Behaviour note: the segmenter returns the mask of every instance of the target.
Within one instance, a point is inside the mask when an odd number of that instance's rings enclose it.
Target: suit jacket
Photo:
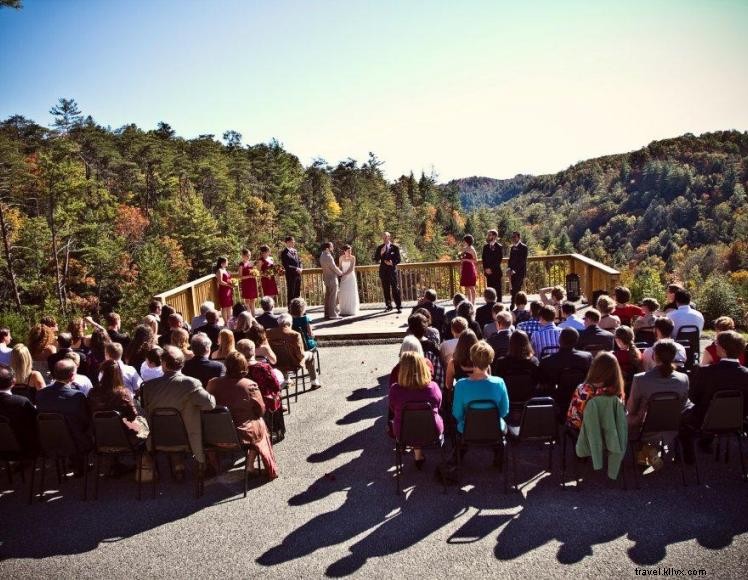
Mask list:
[[[579,340],[577,346],[580,348],[585,348],[596,345],[603,346],[605,350],[613,351],[614,345],[614,335],[611,333],[602,329],[597,324],[586,328],[579,333]]]
[[[659,369],[655,369],[634,375],[630,393],[626,405],[628,416],[629,428],[638,430],[641,426],[651,396],[658,393],[667,392],[677,392],[682,405],[681,412],[688,406],[689,380],[686,374],[674,371],[670,376],[664,377],[660,374]]]
[[[707,409],[714,394],[719,391],[737,389],[743,393],[743,416],[746,415],[748,400],[748,368],[744,367],[733,361],[728,361],[724,359],[715,364],[705,367],[698,367],[693,376],[688,396],[694,405],[692,416],[696,426],[700,427]]]
[[[374,261],[379,264],[379,269],[380,275],[394,271],[401,260],[400,250],[398,246],[392,243],[390,243],[388,251],[382,254],[382,250],[384,247],[384,243],[377,246],[374,256]],[[385,264],[385,260],[392,260],[392,266]]]
[[[191,446],[196,459],[201,462],[205,461],[202,444],[201,417],[199,413],[203,410],[210,410],[215,408],[215,398],[208,393],[197,379],[185,375],[181,372],[174,372],[148,381],[142,386],[144,406],[147,418],[150,424],[153,411],[158,408],[176,408],[182,416]]]
[[[494,243],[493,250],[490,244],[486,243],[483,248],[482,255],[482,264],[484,269],[491,269],[493,273],[501,276],[501,264],[503,257],[503,249],[500,243]]]
[[[282,265],[286,272],[286,277],[293,277],[301,275],[296,270],[296,268],[302,268],[302,263],[298,252],[294,249],[293,253],[289,248],[284,248],[281,252],[280,256]]]
[[[513,244],[510,249],[510,253],[508,263],[508,267],[513,270],[517,274],[521,276],[526,276],[526,266],[528,254],[528,246],[521,241],[516,247]]]
[[[198,358],[197,356],[186,362],[182,370],[182,374],[199,380],[204,388],[210,379],[225,375],[225,366],[220,361],[212,360],[205,358]]]
[[[591,364],[593,356],[590,352],[564,348],[540,360],[540,366],[541,380],[547,384],[558,384],[562,371],[569,369],[577,371],[586,374]]]
[[[270,312],[263,312],[263,313],[255,318],[266,330],[278,327],[278,316]]]
[[[323,251],[320,257],[320,265],[322,269],[323,279],[326,284],[336,284],[338,281],[338,277],[342,275],[343,272],[337,266],[331,252]]]
[[[193,334],[195,333],[202,332],[206,334],[210,339],[212,344],[211,351],[217,350],[218,348],[219,335],[222,328],[215,324],[209,324],[207,323],[195,329]]]
[[[486,325],[493,321],[492,310],[495,302],[491,302],[483,305],[477,308],[475,314],[475,320],[479,323],[481,330]]]
[[[276,367],[285,374],[298,368],[304,360],[304,344],[301,334],[288,327],[277,327],[267,331],[267,338],[278,359]]]
[[[92,449],[93,445],[91,430],[92,424],[87,399],[83,393],[60,382],[54,382],[49,386],[38,391],[36,397],[37,411],[41,413],[60,413],[65,419],[77,448],[80,452],[86,452]]]
[[[431,325],[442,333],[442,337],[444,337],[443,331],[445,319],[445,308],[428,300],[423,300],[422,302],[416,305],[413,309],[414,312],[418,308],[423,308],[430,313],[432,322]],[[451,332],[446,336],[451,338]]]
[[[506,356],[509,348],[509,342],[512,332],[508,329],[503,329],[496,332],[489,337],[487,342],[494,349],[494,355],[496,359]]]
[[[9,421],[11,429],[15,435],[21,450],[20,454],[0,455],[0,459],[15,459],[21,457],[34,457],[38,451],[38,436],[36,419],[37,411],[33,404],[25,397],[5,392],[0,392],[0,416],[6,417]]]

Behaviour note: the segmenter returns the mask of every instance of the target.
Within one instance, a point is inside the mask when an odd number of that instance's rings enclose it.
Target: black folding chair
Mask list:
[[[579,385],[584,382],[586,376],[586,372],[580,369],[570,368],[563,368],[560,374],[556,388],[553,394],[559,423],[563,423],[565,419],[574,392]]]
[[[636,488],[639,489],[639,479],[640,475],[637,463],[634,443],[641,443],[644,439],[649,439],[658,434],[657,445],[661,453],[665,455],[664,439],[669,433],[674,440],[672,446],[674,455],[680,466],[683,485],[687,486],[683,459],[680,447],[680,441],[677,435],[680,427],[682,412],[682,405],[677,393],[668,391],[654,394],[650,397],[641,427],[636,434],[630,434],[629,441],[629,446],[632,458]]]
[[[244,497],[247,497],[249,466],[249,453],[250,446],[243,445],[240,441],[228,407],[216,407],[215,409],[201,412],[202,434],[204,450],[213,452],[217,454],[230,454],[232,458],[236,454],[244,457],[245,463],[243,475],[244,483]],[[204,494],[204,485],[201,485],[200,494]],[[258,467],[261,465],[258,457]]]
[[[464,430],[457,440],[456,455],[459,482],[462,483],[462,451],[472,447],[490,447],[495,449],[501,446],[502,461],[505,465],[506,452],[505,437],[501,429],[499,410],[494,401],[490,400],[475,400],[468,403],[465,413]],[[504,492],[508,492],[506,471],[504,473]]]
[[[542,348],[541,354],[541,358],[544,358],[553,354],[559,351],[559,346],[546,346]]]
[[[22,481],[25,483],[25,462],[29,460],[29,457],[24,457],[22,449],[14,432],[11,427],[9,419],[4,416],[0,416],[0,461],[4,461],[6,469],[9,485],[13,486],[13,471],[11,461],[15,461],[19,462],[21,468],[20,472]],[[31,475],[31,481],[29,499],[29,503],[32,503],[33,493],[33,483],[34,471],[32,468]]]
[[[515,426],[509,425],[507,429],[507,443],[511,451],[513,467],[514,490],[518,491],[516,448],[521,442],[540,442],[548,445],[549,450],[548,461],[548,472],[552,471],[552,459],[553,451],[558,441],[558,434],[557,413],[553,397],[535,397],[526,402],[519,425]]]
[[[37,391],[35,388],[25,384],[15,384],[11,389],[11,394],[22,396],[28,399],[31,403],[36,404],[36,397]]]
[[[81,458],[83,473],[83,500],[87,500],[88,468],[88,453],[79,451],[63,415],[59,413],[40,413],[37,417],[39,434],[40,456],[42,461],[39,497],[40,501],[43,499],[45,491],[45,476],[47,459],[54,459],[57,473],[58,483],[62,483],[65,476],[64,469],[65,461],[71,458]],[[36,469],[37,461],[35,457],[32,467],[32,471]],[[33,474],[32,476],[32,496],[33,494]]]
[[[291,354],[287,344],[284,340],[275,340],[268,342],[276,355],[277,361],[276,367],[283,373],[286,378],[286,397],[290,415],[290,381],[293,380],[295,386],[294,401],[298,402],[299,386],[299,381],[301,381],[302,387],[301,393],[306,392],[306,378],[309,377],[303,362],[296,367],[291,361]]]
[[[443,490],[446,494],[446,482],[444,474],[444,468],[446,461],[443,434],[439,433],[436,426],[434,410],[431,404],[427,402],[421,403],[407,403],[402,412],[399,438],[395,442],[396,495],[400,495],[401,491],[400,483],[403,467],[403,454],[407,446],[422,448],[436,447],[440,450],[441,456],[439,468],[442,474]]]
[[[688,344],[690,348],[690,353],[687,347],[687,368],[693,368],[699,365],[700,357],[700,338],[701,332],[697,325],[685,325],[680,327],[676,336],[676,341],[684,345]]]
[[[163,453],[169,454],[171,469],[171,454],[176,453],[194,455],[181,414],[176,408],[155,408],[150,417],[150,434],[151,446],[150,451],[153,461],[152,498],[156,497],[156,483],[158,472],[158,454]],[[204,465],[196,460],[197,467],[196,488],[196,497],[199,497],[202,484]],[[138,478],[142,479],[142,462]]]
[[[506,385],[509,398],[510,408],[507,422],[515,425],[519,423],[521,413],[524,408],[525,403],[535,395],[537,384],[533,377],[529,374],[525,373],[508,375],[503,377]]]
[[[134,444],[120,414],[116,411],[98,411],[93,414],[93,419],[95,446],[94,499],[98,499],[98,491],[102,456],[117,458],[123,455],[131,455],[135,461],[138,473],[137,492],[137,499],[141,500],[141,482],[143,454],[145,450],[145,441],[140,441]]]
[[[579,350],[590,352],[594,358],[599,352],[606,351],[610,352],[608,345],[600,344],[590,344],[578,347]]]
[[[738,443],[738,447],[743,481],[747,481],[745,461],[743,456],[741,439],[744,428],[744,402],[742,392],[738,390],[726,389],[715,392],[704,417],[700,431],[700,436],[717,436],[717,446],[715,454],[715,460],[719,457],[721,438],[727,436],[734,435]],[[697,484],[701,483],[697,458],[695,462]],[[725,462],[729,463],[729,438],[725,450]]]
[[[638,348],[646,348],[653,345],[655,343],[656,339],[655,329],[653,325],[648,327],[642,327],[635,331],[635,340]],[[639,346],[640,343],[644,346]]]

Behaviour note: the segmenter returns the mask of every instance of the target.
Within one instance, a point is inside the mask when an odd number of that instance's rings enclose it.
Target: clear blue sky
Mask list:
[[[581,159],[638,148],[658,138],[723,129],[748,130],[748,0],[511,0],[461,1],[371,0],[312,1],[188,0],[25,0],[22,11],[0,9],[0,118],[19,113],[47,125],[49,108],[60,96],[71,97],[100,123],[114,127],[133,122],[147,130],[163,119],[184,137],[235,129],[251,144],[277,138],[306,164],[317,156],[334,163],[349,156],[363,161],[371,150],[382,159],[390,178],[407,171],[436,170],[441,180],[472,175],[507,177],[522,172],[538,174],[557,171]]]

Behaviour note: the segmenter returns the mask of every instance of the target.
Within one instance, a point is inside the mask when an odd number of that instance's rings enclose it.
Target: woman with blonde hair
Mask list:
[[[219,333],[218,348],[212,353],[210,358],[214,360],[225,360],[231,352],[236,351],[234,334],[229,328],[224,328]]]
[[[616,396],[623,402],[625,401],[624,386],[624,381],[618,361],[612,353],[601,350],[593,360],[585,380],[574,392],[567,414],[566,425],[577,431],[581,429],[583,419],[584,409],[589,400],[597,396]]]
[[[432,381],[426,358],[416,352],[404,352],[401,358],[397,382],[390,387],[389,398],[389,408],[393,418],[392,428],[395,438],[399,439],[403,412],[408,405],[428,403],[431,407],[435,426],[438,433],[442,435],[444,428],[442,419],[438,412],[442,401],[442,394],[437,384]],[[425,460],[422,449],[413,447],[414,461],[417,469],[421,469]]]
[[[424,353],[421,341],[413,335],[408,335],[404,337],[399,354],[400,359],[405,352],[414,352],[424,356]],[[399,359],[398,362],[393,368],[390,374],[389,384],[390,386],[398,381],[400,365]],[[427,364],[433,378],[433,364],[430,360],[426,359]]]
[[[43,376],[39,371],[33,369],[33,364],[31,355],[29,349],[23,344],[19,343],[14,346],[11,352],[10,361],[10,367],[14,372],[17,385],[27,385],[38,390],[46,386]]]
[[[615,302],[609,295],[603,295],[598,298],[597,305],[597,309],[601,312],[601,317],[598,325],[602,330],[613,331],[622,325],[619,317],[612,314],[616,306]]]
[[[49,356],[57,352],[55,342],[56,340],[53,328],[43,324],[35,324],[29,332],[28,347],[32,360],[33,368],[43,374],[49,371],[47,363]]]
[[[170,340],[170,344],[181,350],[185,357],[185,361],[191,360],[194,356],[194,354],[190,348],[190,339],[189,334],[185,329],[179,328],[171,331]],[[148,356],[148,353],[146,353],[146,360]]]

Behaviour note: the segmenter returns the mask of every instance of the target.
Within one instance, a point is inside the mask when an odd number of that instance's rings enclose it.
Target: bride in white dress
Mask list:
[[[351,252],[351,246],[346,244],[342,246],[343,253],[339,259],[339,267],[343,272],[340,281],[338,301],[339,301],[340,314],[344,316],[350,316],[357,315],[359,311],[359,302],[358,287],[355,268],[356,264],[356,259]]]

